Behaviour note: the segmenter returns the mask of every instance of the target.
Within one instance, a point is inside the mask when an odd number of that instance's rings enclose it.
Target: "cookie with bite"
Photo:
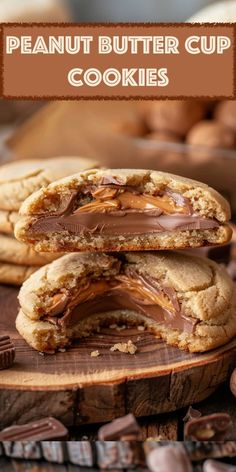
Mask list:
[[[71,344],[73,340],[89,335],[102,326],[109,326],[113,323],[126,323],[130,325],[143,325],[157,337],[162,339],[170,345],[193,352],[207,351],[227,343],[236,333],[236,304],[232,281],[224,268],[209,259],[173,251],[160,251],[155,253],[149,252],[136,253],[130,252],[115,255],[99,254],[68,254],[36,271],[23,285],[19,293],[20,309],[16,321],[16,326],[19,332],[34,349],[44,352],[52,353]]]

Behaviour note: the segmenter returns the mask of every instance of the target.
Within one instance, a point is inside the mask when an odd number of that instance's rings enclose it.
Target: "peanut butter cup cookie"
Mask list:
[[[148,329],[171,345],[194,352],[206,351],[224,344],[236,334],[236,308],[232,281],[223,267],[208,259],[172,251],[161,251],[163,252],[124,253],[120,255],[92,254],[69,254],[36,271],[23,285],[20,291],[19,298],[21,308],[16,321],[18,331],[32,347],[40,351],[51,353],[70,344],[73,339],[89,335],[100,326],[115,323],[126,323],[130,325],[143,325]]]
[[[231,230],[227,223],[230,218],[230,209],[226,200],[214,190],[204,184],[177,176],[161,172],[145,170],[95,170],[82,172],[55,182],[33,194],[23,204],[20,212],[22,217],[16,225],[15,235],[19,240],[31,244],[37,251],[68,252],[87,251],[91,252],[102,251],[130,251],[168,249],[193,247],[222,244],[228,242],[231,236]]]

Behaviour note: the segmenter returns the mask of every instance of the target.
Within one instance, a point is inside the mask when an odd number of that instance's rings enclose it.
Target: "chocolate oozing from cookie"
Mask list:
[[[131,266],[121,266],[120,273],[110,278],[102,277],[95,280],[86,278],[78,288],[76,293],[73,297],[66,291],[55,295],[52,299],[52,303],[44,317],[45,320],[64,328],[72,328],[79,322],[93,315],[120,310],[131,311],[153,320],[155,322],[162,323],[172,328],[192,333],[199,320],[186,315],[178,300],[176,292],[172,287],[161,286],[156,279],[148,275],[142,275]]]
[[[202,230],[218,228],[219,224],[215,219],[205,218],[194,213],[190,201],[180,193],[172,191],[169,187],[155,195],[144,193],[142,189],[137,187],[124,185],[113,177],[105,176],[97,186],[88,186],[73,192],[67,199],[63,199],[61,207],[57,212],[36,215],[29,228],[29,234],[39,236],[45,234],[57,232],[68,232],[69,234],[86,236],[93,235],[116,236],[120,235],[129,236],[179,230]]]

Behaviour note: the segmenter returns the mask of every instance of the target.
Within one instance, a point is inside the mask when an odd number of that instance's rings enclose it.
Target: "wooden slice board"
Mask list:
[[[29,347],[16,331],[14,323],[18,308],[17,297],[17,289],[0,286],[0,332],[11,336],[16,346],[16,362],[11,369],[0,371],[0,428],[13,423],[22,423],[45,416],[51,415],[61,419],[66,425],[74,425],[109,421],[128,412],[133,412],[135,416],[143,416],[172,411],[205,399],[223,382],[227,379],[236,364],[236,339],[225,346],[205,354],[191,354],[168,346],[163,342],[155,339],[153,335],[133,328],[122,331],[107,329],[78,342],[65,352],[60,352],[55,355],[43,355]],[[119,342],[127,342],[130,338],[138,348],[137,354],[133,355],[110,351],[110,347]],[[93,359],[89,354],[95,350],[99,350],[100,356]]]

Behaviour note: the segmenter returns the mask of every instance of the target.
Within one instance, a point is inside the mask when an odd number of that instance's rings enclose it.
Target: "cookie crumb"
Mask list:
[[[120,325],[122,326],[117,326],[116,330],[119,331],[121,331],[128,328],[126,325]]]
[[[93,351],[90,353],[91,358],[92,357],[98,357],[100,354],[101,353],[97,350]]]
[[[155,441],[156,442],[163,441],[167,438],[165,438],[161,435],[156,436],[158,437],[149,437],[145,440],[148,441],[153,441],[151,442]]]
[[[109,349],[114,352],[115,351],[119,351],[123,353],[132,354],[133,356],[137,350],[137,346],[130,340],[126,343],[117,343],[113,345],[113,346]]]
[[[138,331],[144,331],[145,330],[145,326],[141,325],[140,325],[137,327]]]

